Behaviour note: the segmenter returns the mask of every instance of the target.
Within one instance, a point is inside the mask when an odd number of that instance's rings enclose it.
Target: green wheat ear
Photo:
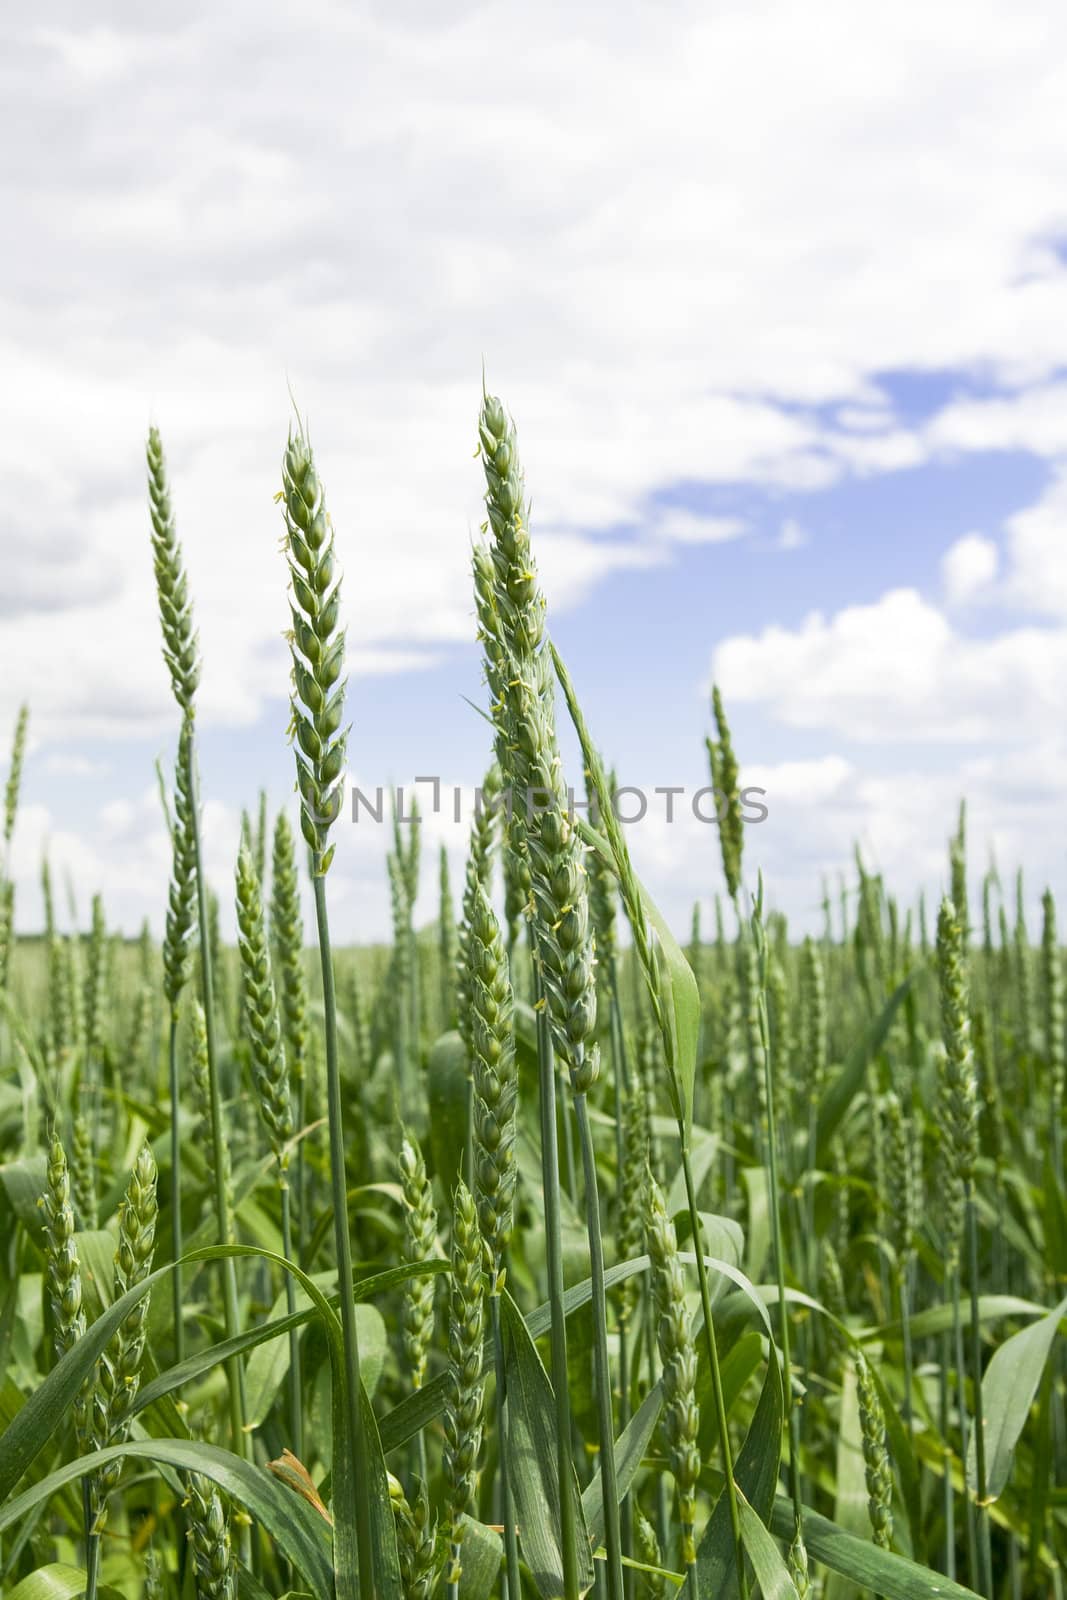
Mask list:
[[[40,1201],[44,1214],[46,1241],[46,1288],[54,1322],[53,1339],[56,1358],[61,1359],[85,1334],[87,1322],[83,1304],[81,1269],[75,1236],[76,1220],[71,1198],[71,1180],[64,1148],[54,1127],[49,1138],[46,1190]],[[80,1452],[87,1448],[89,1413],[94,1381],[90,1376],[71,1407],[75,1436]]]
[[[158,430],[153,427],[149,433],[146,451],[153,553],[159,610],[164,642],[164,658],[169,671],[175,699],[186,715],[192,716],[200,672],[198,637],[193,626],[192,609],[181,548],[176,533],[163,450]]]
[[[937,932],[937,956],[942,1037],[944,1054],[937,1109],[942,1161],[945,1179],[943,1197],[948,1265],[958,1262],[964,1187],[972,1181],[978,1156],[977,1083],[972,1044],[964,950],[964,933],[952,901],[944,899],[940,907]]]
[[[716,792],[716,804],[723,868],[730,898],[735,899],[740,889],[743,845],[743,820],[741,815],[739,787],[739,766],[733,749],[731,736],[720,691],[716,685],[712,688],[712,707],[718,738],[706,740],[713,786]]]
[[[425,1484],[418,1480],[414,1505],[409,1502],[399,1481],[390,1474],[389,1489],[396,1529],[398,1551],[404,1600],[428,1600],[434,1589],[441,1563],[437,1547],[437,1524],[432,1512]]]
[[[513,428],[498,398],[487,396],[479,420],[479,440],[485,475],[492,579],[491,594],[483,595],[480,585],[489,577],[484,561],[476,564],[476,595],[485,646],[486,675],[492,692],[501,681],[501,702],[493,708],[499,736],[507,742],[500,761],[512,790],[512,834],[529,867],[537,957],[555,1049],[576,1093],[586,1093],[598,1077],[594,951],[584,853],[561,769],[555,720],[552,661],[544,631],[545,603],[538,582],[526,521],[524,482]]]
[[[345,631],[339,627],[341,578],[335,566],[333,531],[310,445],[300,428],[290,437],[283,461],[283,500],[290,585],[292,676],[292,729],[296,744],[297,783],[301,799],[301,830],[312,854],[313,875],[320,878],[328,871],[335,847],[327,847],[328,833],[341,812],[347,731],[341,729],[346,684],[341,676],[345,644]]]
[[[690,1568],[696,1561],[695,1535],[696,1495],[701,1468],[699,1443],[699,1410],[696,1393],[696,1358],[685,1300],[685,1278],[679,1257],[674,1225],[667,1212],[662,1194],[650,1170],[646,1169],[646,1242],[652,1262],[655,1304],[658,1315],[657,1335],[663,1368],[664,1407],[662,1429],[668,1452],[668,1463],[678,1489],[683,1561]]]
[[[304,933],[300,907],[299,887],[292,832],[287,815],[281,811],[275,825],[272,861],[271,934],[277,949],[280,991],[286,1046],[294,1077],[298,1083],[304,1080],[309,1033],[307,980],[303,964]]]
[[[449,1307],[450,1392],[444,1415],[445,1445],[443,1461],[448,1512],[449,1553],[448,1584],[457,1584],[461,1574],[461,1549],[464,1517],[474,1502],[483,1429],[483,1388],[482,1371],[485,1295],[485,1252],[473,1198],[461,1179],[456,1189],[453,1202],[452,1268]]]
[[[28,729],[29,708],[23,703],[17,715],[4,800],[4,846],[10,846],[15,826]]]
[[[91,1430],[96,1448],[122,1442],[128,1437],[132,1419],[131,1414],[139,1383],[139,1371],[147,1339],[150,1295],[146,1293],[121,1323],[100,1359],[92,1405]],[[158,1213],[156,1165],[150,1146],[145,1143],[138,1154],[119,1214],[119,1237],[114,1262],[113,1296],[116,1300],[151,1273]],[[106,1520],[106,1498],[119,1480],[121,1464],[114,1460],[94,1475],[91,1497],[94,1512],[93,1533],[101,1531]]]
[[[404,1131],[399,1158],[404,1218],[403,1259],[408,1263],[419,1263],[434,1259],[437,1254],[437,1216],[430,1182],[418,1143],[414,1136]],[[428,1355],[433,1336],[435,1279],[427,1277],[410,1277],[405,1284],[401,1317],[404,1349],[411,1373],[413,1388],[420,1389],[425,1381]]]
[[[475,1187],[480,1225],[490,1260],[490,1292],[496,1292],[502,1284],[504,1255],[511,1235],[516,1166],[514,1149],[517,1083],[513,1027],[513,998],[507,959],[499,927],[485,891],[480,885],[472,903],[467,947],[471,979],[471,1035],[474,1090]]]
[[[194,802],[189,790],[189,749],[192,738],[192,722],[187,714],[183,719],[175,771],[174,816],[172,827],[172,867],[162,951],[163,987],[172,1017],[176,1022],[180,996],[188,976],[191,932],[196,908],[196,856],[193,808]]]
[[[497,815],[496,804],[501,790],[501,775],[495,761],[489,768],[482,785],[482,803],[476,806],[472,820],[462,900],[461,919],[457,932],[455,961],[456,1013],[457,1027],[466,1047],[469,1059],[472,1047],[472,977],[469,958],[470,928],[477,898],[482,892],[491,893],[492,875],[492,848]]]
[[[187,1486],[188,1494],[186,1503],[189,1519],[189,1535],[194,1557],[197,1592],[201,1600],[233,1600],[237,1592],[236,1569],[230,1538],[229,1518],[218,1489],[209,1479],[194,1473],[189,1475]]]
[[[247,846],[241,846],[235,874],[238,935],[245,1017],[249,1028],[253,1069],[260,1109],[280,1172],[284,1173],[289,1165],[288,1145],[294,1133],[288,1070],[281,1032],[259,884],[253,859]]]
[[[869,1513],[872,1525],[875,1544],[889,1551],[892,1541],[892,1472],[886,1438],[886,1426],[882,1405],[870,1366],[865,1356],[857,1350],[855,1357],[858,1401]]]

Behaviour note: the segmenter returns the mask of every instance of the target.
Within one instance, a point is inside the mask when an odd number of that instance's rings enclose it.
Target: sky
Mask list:
[[[144,434],[161,428],[204,656],[199,715],[208,871],[228,907],[242,806],[293,807],[281,515],[274,501],[294,401],[308,419],[337,535],[349,648],[350,782],[364,790],[439,776],[444,807],[426,817],[420,922],[436,914],[435,850],[444,843],[459,879],[472,791],[490,758],[469,571],[485,486],[474,450],[483,372],[517,426],[550,625],[603,754],[650,805],[627,833],[638,871],[679,928],[723,886],[714,828],[694,818],[690,796],[705,783],[710,683],[721,685],[746,783],[764,789],[767,818],[747,831],[746,870],[799,931],[819,925],[823,884],[849,872],[854,845],[905,902],[946,887],[946,839],[966,794],[973,885],[993,860],[1005,884],[1022,864],[1032,910],[1045,884],[1067,894],[1062,828],[1067,764],[1067,9],[1047,3],[637,3],[267,3],[43,4],[0,20],[0,172],[6,240],[0,259],[0,351],[6,400],[0,436],[0,740],[27,700],[32,730],[13,856],[19,929],[40,928],[39,865],[46,850],[82,921],[97,890],[113,927],[162,926],[170,856],[154,768],[173,764],[178,725],[159,646],[144,483]],[[336,938],[371,941],[389,932],[385,826],[342,822],[330,887]],[[685,789],[668,823],[663,787]]]

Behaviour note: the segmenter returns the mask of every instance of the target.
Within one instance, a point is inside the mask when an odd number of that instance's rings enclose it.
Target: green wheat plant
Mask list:
[[[159,434],[148,435],[149,517],[165,672],[177,707],[176,750],[156,765],[163,817],[153,920],[130,922],[126,881],[72,885],[66,839],[27,849],[18,806],[36,773],[25,706],[16,715],[0,855],[0,1592],[17,1600],[437,1600],[741,1600],[756,1593],[781,1600],[1040,1600],[1057,1593],[1067,1540],[1067,1390],[1063,1358],[1065,977],[1055,901],[998,860],[971,884],[966,806],[950,820],[945,900],[880,872],[868,847],[823,862],[795,919],[754,865],[726,685],[710,687],[712,734],[693,754],[710,762],[719,827],[706,852],[686,855],[684,926],[674,929],[636,872],[637,844],[614,807],[630,752],[597,747],[550,627],[514,427],[499,400],[483,392],[477,437],[487,522],[474,543],[470,676],[483,675],[488,764],[457,863],[439,795],[421,816],[409,788],[369,807],[383,827],[376,889],[344,825],[348,691],[338,552],[307,427],[297,419],[282,456],[280,605],[288,578],[292,801],[246,774],[234,876],[225,810],[200,788],[200,649]],[[329,917],[345,910],[357,942],[333,944]],[[577,734],[576,797],[558,698]],[[354,532],[348,571],[357,576],[372,530]],[[375,894],[388,929],[371,939]]]

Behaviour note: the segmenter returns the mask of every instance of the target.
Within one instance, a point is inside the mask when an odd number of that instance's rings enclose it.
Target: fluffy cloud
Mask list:
[[[203,721],[251,726],[286,688],[284,571],[274,493],[288,414],[286,379],[309,414],[343,559],[352,672],[379,674],[429,667],[472,631],[468,547],[483,514],[473,445],[481,360],[517,415],[552,613],[582,603],[609,574],[687,558],[687,546],[741,537],[737,519],[663,510],[663,490],[695,482],[812,490],[844,476],[898,471],[936,453],[1008,447],[1067,454],[1067,275],[1055,245],[1067,175],[1062,129],[1067,17],[1036,0],[982,14],[962,4],[878,3],[864,10],[827,0],[817,29],[790,3],[650,8],[514,4],[315,0],[298,15],[263,5],[109,6],[106,26],[62,0],[6,27],[0,91],[24,137],[4,179],[5,214],[18,219],[0,265],[1,359],[13,405],[0,441],[3,673],[0,728],[28,695],[39,738],[113,740],[175,726],[158,644],[140,448],[149,419],[163,429],[204,650]],[[1004,577],[989,576],[985,532],[960,542],[944,570],[948,596],[963,599],[987,583],[1041,622],[975,640],[912,590],[724,643],[716,668],[727,691],[827,740],[802,783],[828,783],[838,740],[1035,738],[1066,664],[1063,636],[1044,625],[1067,614],[1061,481],[1006,529]],[[147,801],[89,822],[80,841],[52,829],[55,854],[89,886],[106,878],[119,915],[132,917],[165,878],[165,841]],[[886,369],[977,371],[1010,391],[992,400],[956,400],[925,426],[898,417],[876,378]],[[352,840],[338,863],[337,893],[368,905],[366,926],[388,926],[378,854]],[[228,881],[237,819],[218,813],[217,880]],[[897,813],[869,789],[860,809],[840,813],[849,828]],[[37,813],[29,874],[51,820]],[[796,521],[785,521],[777,547],[803,543]]]
[[[1067,621],[1067,468],[1066,464],[1057,473],[1038,502],[1014,515],[1007,524],[1011,562],[1011,572],[1006,585],[1006,598],[1035,612]]]
[[[955,541],[942,558],[942,575],[946,596],[950,604],[959,605],[966,604],[987,591],[997,572],[999,561],[998,547],[994,541],[979,534],[971,533]]]
[[[205,650],[204,717],[250,722],[283,678],[284,603],[273,494],[285,424],[285,376],[308,408],[338,528],[356,670],[404,670],[470,632],[466,545],[480,515],[478,466],[470,461],[480,356],[518,413],[539,530],[569,540],[550,594],[555,609],[577,601],[603,574],[726,530],[649,515],[654,492],[685,478],[815,488],[844,472],[890,471],[954,440],[960,417],[929,440],[897,425],[870,379],[887,366],[981,366],[1010,382],[1039,381],[1067,357],[1067,278],[1051,248],[1067,176],[1059,113],[1067,22],[1037,1],[975,20],[965,6],[875,5],[859,31],[844,0],[822,8],[818,37],[786,0],[757,7],[678,5],[671,12],[543,6],[535,24],[518,4],[353,6],[321,0],[299,18],[268,6],[111,8],[106,27],[57,2],[7,30],[0,89],[26,137],[7,179],[6,211],[19,217],[0,271],[5,380],[20,399],[0,442],[7,493],[1,532],[9,647],[44,730],[115,735],[158,725],[168,709],[152,610],[138,446],[150,415],[165,429]],[[806,408],[841,401],[837,429]],[[60,617],[66,671],[52,665]],[[621,526],[632,539],[589,539]]]
[[[914,741],[967,742],[1003,739],[1041,730],[1056,713],[1067,668],[1067,633],[1035,627],[1015,628],[992,638],[971,639],[955,631],[941,612],[912,589],[898,589],[869,605],[846,607],[829,618],[815,612],[792,631],[772,624],[757,635],[730,637],[715,652],[712,675],[728,701],[763,703],[780,721],[794,728],[827,730],[858,741],[897,744]]]

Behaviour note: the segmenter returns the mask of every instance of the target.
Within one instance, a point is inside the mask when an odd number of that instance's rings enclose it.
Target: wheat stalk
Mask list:
[[[340,578],[335,561],[333,531],[310,443],[300,426],[289,437],[282,465],[282,487],[291,620],[291,724],[301,805],[301,829],[310,853],[323,990],[327,1112],[335,1247],[339,1285],[346,1382],[345,1421],[356,1483],[369,1482],[368,1454],[360,1402],[360,1355],[352,1286],[352,1263],[345,1165],[344,1117],[337,1034],[337,1004],[325,885],[335,848],[328,839],[341,810],[348,729],[342,729],[346,681],[342,675],[346,635],[340,625]],[[364,1495],[356,1496],[355,1519],[361,1594],[370,1595],[374,1565],[369,1507]]]

